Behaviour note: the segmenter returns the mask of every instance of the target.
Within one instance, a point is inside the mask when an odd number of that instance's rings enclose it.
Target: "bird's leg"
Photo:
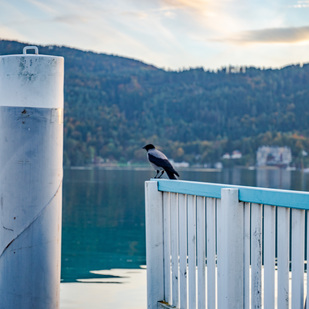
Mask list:
[[[162,170],[160,176],[159,174],[158,178],[161,178],[164,173],[164,170]]]
[[[155,171],[157,172],[155,176],[154,177],[154,178],[158,178],[157,177],[159,173],[159,170]]]

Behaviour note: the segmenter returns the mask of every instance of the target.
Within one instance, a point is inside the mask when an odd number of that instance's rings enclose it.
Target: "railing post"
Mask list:
[[[164,299],[164,292],[163,269],[164,262],[163,239],[163,198],[162,193],[158,191],[157,185],[157,181],[145,181],[145,200],[146,210],[145,214],[146,226],[146,250],[147,272],[147,309],[157,309],[157,302]]]
[[[218,284],[218,309],[239,308],[243,308],[243,238],[243,208],[240,206],[238,198],[238,189],[225,188],[221,190],[221,203],[218,203]]]

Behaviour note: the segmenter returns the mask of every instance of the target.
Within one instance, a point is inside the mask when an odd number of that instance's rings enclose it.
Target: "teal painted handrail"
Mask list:
[[[221,198],[221,188],[237,188],[239,191],[239,201],[269,205],[309,210],[309,192],[288,190],[271,189],[267,188],[242,186],[221,184],[196,182],[190,181],[179,181],[163,179],[152,179],[158,182],[158,190],[160,191],[186,194],[193,195],[216,198]]]

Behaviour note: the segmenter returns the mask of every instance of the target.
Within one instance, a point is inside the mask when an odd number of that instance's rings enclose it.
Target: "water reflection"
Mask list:
[[[291,187],[291,175],[292,171],[284,169],[258,169],[256,174],[257,184],[258,187],[276,188],[281,189],[290,189]]]
[[[74,282],[80,279],[97,279],[111,277],[105,273],[91,272],[97,270],[138,268],[146,263],[145,257],[144,194],[144,181],[150,179],[153,175],[153,170],[65,170],[64,174],[63,197],[62,281],[65,282]],[[277,188],[309,191],[309,173],[302,173],[298,171],[274,170],[267,170],[227,169],[220,171],[190,171],[186,170],[180,171],[181,179],[186,180]]]
[[[137,268],[145,263],[144,202],[144,179],[141,174],[130,171],[86,170],[66,170],[64,174],[63,215],[62,265],[62,281],[74,281],[78,279],[101,277],[90,273],[91,270],[98,270],[114,268]]]

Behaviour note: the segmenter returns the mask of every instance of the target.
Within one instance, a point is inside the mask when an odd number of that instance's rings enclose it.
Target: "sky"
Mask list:
[[[309,63],[309,0],[113,0],[0,0],[0,39],[15,40],[32,44],[49,45],[58,45],[131,58],[168,70],[180,70],[199,67],[216,70],[228,66],[253,66],[263,68],[280,68],[289,64]]]

